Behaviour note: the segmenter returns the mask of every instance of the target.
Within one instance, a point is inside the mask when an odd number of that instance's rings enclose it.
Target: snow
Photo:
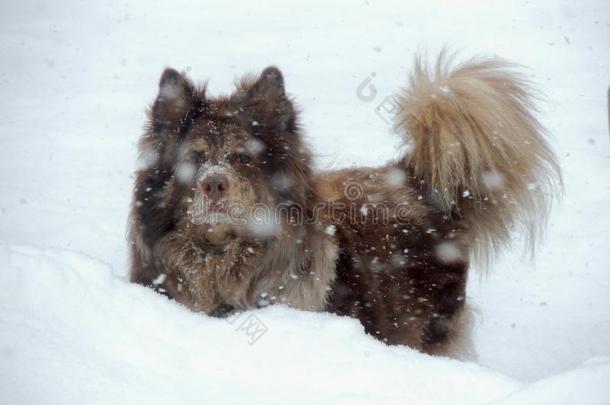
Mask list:
[[[363,329],[356,320],[294,310],[279,306],[241,315],[236,321],[204,317],[170,302],[162,296],[114,277],[107,264],[78,253],[49,249],[44,250],[4,245],[0,254],[5,267],[0,277],[3,284],[22,287],[2,295],[3,321],[11,329],[2,328],[0,334],[4,347],[3,375],[12,377],[2,383],[3,403],[106,403],[111,398],[120,398],[122,403],[264,403],[271,398],[273,403],[283,402],[309,404],[329,397],[338,403],[400,403],[409,399],[440,404],[459,397],[455,403],[472,404],[500,398],[520,387],[519,383],[479,366],[431,357],[398,347],[386,347],[363,333]],[[254,319],[267,329],[254,342],[243,329]],[[448,385],[439,396],[438,384]],[[20,335],[19,343],[8,335]],[[473,381],[478,383],[463,392]]]
[[[334,225],[330,225],[325,228],[325,233],[331,236],[336,234],[336,227]]]
[[[453,242],[448,241],[437,244],[434,252],[437,259],[444,263],[454,263],[460,260],[463,260],[464,258],[460,250],[458,245]]]
[[[263,239],[271,238],[277,236],[281,233],[281,225],[279,213],[273,210],[266,204],[259,203],[254,205],[248,210],[246,227],[251,234]]]
[[[407,176],[405,171],[400,169],[391,169],[384,175],[384,180],[386,185],[391,188],[397,188],[403,185],[405,181]]]
[[[123,403],[288,403],[307,404],[329,400],[334,403],[381,403],[474,404],[500,400],[507,404],[526,403],[598,403],[610,375],[610,358],[592,360],[575,370],[528,385],[476,364],[425,355],[403,347],[387,346],[364,334],[362,326],[355,320],[276,306],[240,314],[227,319],[211,318],[195,314],[152,291],[126,282],[113,274],[108,264],[84,254],[58,249],[41,249],[1,244],[0,259],[4,266],[0,276],[0,284],[14,287],[0,295],[3,327],[0,331],[3,380],[0,387],[3,403],[53,404],[78,403],[106,403],[117,398]]]
[[[259,141],[260,140],[252,139],[248,139],[250,140],[246,141],[245,147],[248,152],[249,153],[254,156],[258,156],[260,155],[265,151],[266,147],[264,143]],[[258,122],[254,121],[252,123],[253,126],[258,126],[259,124]]]
[[[556,405],[571,404],[585,404],[608,403],[607,391],[602,398],[602,389],[606,390],[605,386],[610,380],[610,358],[593,358],[586,362],[582,366],[570,371],[538,381],[516,392],[498,403],[502,405],[517,404],[552,404]],[[581,389],[584,387],[590,387],[595,389]]]
[[[183,184],[190,184],[196,174],[197,169],[195,165],[191,163],[187,162],[182,162],[177,165],[175,173],[177,180]]]
[[[41,2],[27,0],[0,4],[0,85],[4,93],[0,103],[0,283],[0,403],[289,403],[550,403],[608,403],[610,374],[610,212],[610,161],[606,97],[610,74],[610,4],[606,0],[485,2],[313,2],[287,6],[278,0],[212,7],[187,0],[147,2]],[[197,79],[210,79],[208,89],[215,94],[229,92],[235,76],[273,64],[282,68],[287,88],[303,111],[302,123],[320,169],[377,164],[399,156],[400,142],[388,123],[394,93],[405,81],[415,51],[437,51],[447,42],[466,57],[480,52],[495,53],[529,67],[526,71],[546,96],[539,116],[552,134],[565,176],[566,197],[554,207],[545,238],[533,262],[521,257],[519,247],[503,255],[488,273],[472,273],[467,300],[476,306],[474,341],[479,357],[477,364],[430,357],[403,347],[389,347],[365,335],[355,320],[273,306],[225,320],[194,314],[154,292],[128,283],[125,232],[133,169],[157,158],[145,155],[137,162],[136,141],[143,128],[145,104],[155,98],[160,74],[167,65],[185,71]],[[490,176],[490,186],[501,180]]]
[[[500,190],[503,188],[505,180],[503,175],[496,171],[487,171],[482,174],[482,178],[484,183],[488,190]]]

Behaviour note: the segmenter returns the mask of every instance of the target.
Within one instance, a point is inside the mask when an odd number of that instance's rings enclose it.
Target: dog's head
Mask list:
[[[227,97],[209,98],[204,88],[196,88],[188,78],[173,69],[166,69],[160,79],[158,96],[150,112],[150,136],[143,146],[143,154],[152,153],[156,169],[169,174],[162,191],[164,205],[178,207],[176,215],[188,216],[189,223],[203,232],[209,232],[211,228],[221,228],[226,231],[262,237],[275,236],[282,226],[283,211],[306,206],[311,194],[310,156],[300,137],[295,109],[285,92],[282,74],[276,67],[268,67],[258,77],[250,76],[238,82],[234,93]]]

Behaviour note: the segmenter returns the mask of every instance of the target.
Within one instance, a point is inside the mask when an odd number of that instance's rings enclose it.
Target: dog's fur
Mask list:
[[[306,310],[327,311],[359,318],[368,333],[390,344],[404,344],[429,353],[455,353],[451,348],[466,335],[465,288],[470,257],[484,258],[510,241],[510,230],[519,225],[533,241],[548,211],[552,193],[561,180],[557,162],[546,142],[543,129],[532,114],[532,97],[528,82],[503,60],[475,58],[454,67],[451,59],[442,54],[432,69],[418,58],[408,86],[398,97],[400,109],[395,126],[404,134],[408,149],[400,160],[378,168],[356,168],[315,174],[311,168],[311,154],[304,144],[292,100],[286,95],[282,73],[275,67],[266,68],[258,77],[248,76],[237,83],[235,92],[228,97],[212,98],[177,71],[168,68],[161,77],[159,95],[149,112],[148,128],[140,141],[141,167],[137,173],[129,230],[131,249],[131,281],[157,289],[194,310],[221,317],[233,311],[281,303]]]

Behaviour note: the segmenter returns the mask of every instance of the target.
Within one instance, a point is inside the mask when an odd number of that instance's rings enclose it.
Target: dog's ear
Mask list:
[[[254,84],[252,88],[253,95],[263,96],[271,98],[285,97],[284,79],[280,70],[274,66],[269,66],[262,71],[259,78]]]
[[[284,132],[293,130],[295,126],[295,110],[292,103],[286,94],[284,84],[284,79],[280,70],[274,66],[270,66],[263,70],[259,77],[256,80],[244,85],[240,92],[239,102],[242,111],[247,112],[254,130],[259,127],[266,132]]]
[[[151,111],[151,117],[156,128],[170,130],[179,128],[181,121],[194,106],[195,102],[195,89],[193,85],[189,80],[176,70],[168,67],[162,74],[159,83],[159,92]]]

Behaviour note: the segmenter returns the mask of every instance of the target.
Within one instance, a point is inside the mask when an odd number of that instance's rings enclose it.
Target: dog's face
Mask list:
[[[223,229],[222,233],[248,234],[255,237],[271,237],[279,232],[282,222],[280,206],[304,206],[310,192],[310,156],[302,142],[297,126],[294,108],[285,93],[282,75],[278,68],[266,68],[258,78],[247,78],[237,84],[237,90],[229,97],[207,98],[204,89],[196,89],[188,79],[172,69],[167,69],[161,77],[159,94],[150,114],[152,133],[158,138],[155,146],[162,164],[171,175],[170,187],[166,187],[164,204],[171,205],[171,201],[184,208],[181,215],[188,215],[188,221],[202,232],[210,232],[210,228]]]
[[[237,228],[248,224],[256,205],[269,208],[275,204],[275,193],[267,185],[264,167],[267,146],[242,127],[233,123],[223,123],[216,120],[203,119],[196,121],[179,148],[175,172],[176,180],[186,186],[190,192],[184,195],[187,200],[189,220],[195,225],[232,225]]]

